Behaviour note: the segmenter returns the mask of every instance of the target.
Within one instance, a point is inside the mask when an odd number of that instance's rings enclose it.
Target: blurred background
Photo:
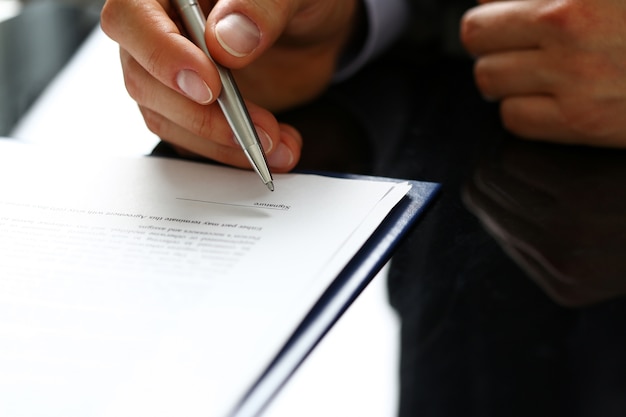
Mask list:
[[[100,10],[105,0],[0,0],[0,136],[7,136],[20,118],[26,112],[52,79],[67,62],[86,37],[98,23]]]

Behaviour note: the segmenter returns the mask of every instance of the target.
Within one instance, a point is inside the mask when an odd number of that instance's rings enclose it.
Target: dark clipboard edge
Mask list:
[[[414,181],[406,181],[411,184],[411,188],[405,197],[399,202],[320,298],[252,387],[246,392],[229,417],[258,417],[321,340],[369,283],[386,264],[399,244],[413,227],[437,194],[440,187],[437,183]],[[381,181],[404,182],[405,180],[381,177],[346,174],[307,172],[308,173],[344,178],[365,179]]]

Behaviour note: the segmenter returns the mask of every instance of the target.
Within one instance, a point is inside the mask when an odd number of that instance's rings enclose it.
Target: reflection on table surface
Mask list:
[[[305,142],[301,169],[344,171],[441,182],[442,193],[394,257],[389,273],[387,296],[401,320],[399,379],[399,416],[582,416],[626,416],[626,201],[626,151],[534,143],[513,137],[501,128],[496,104],[483,102],[473,86],[471,62],[465,59],[401,53],[398,49],[385,55],[347,83],[335,86],[316,102],[278,116],[302,129]]]
[[[482,160],[467,183],[464,196],[468,206],[480,219],[487,230],[534,281],[558,303],[570,306],[586,305],[614,298],[626,294],[626,182],[626,151],[574,146],[568,147],[509,139],[494,144],[490,151],[485,151]]]
[[[474,89],[470,60],[435,57],[428,61],[391,53],[343,89],[351,95],[352,110],[368,123],[374,158],[373,169],[378,174],[442,182],[441,196],[397,254],[391,266],[388,291],[391,303],[401,316],[400,416],[626,416],[626,271],[626,151],[549,144],[518,139],[504,131],[500,123],[497,104],[484,102]],[[387,104],[380,114],[361,94],[371,94],[376,79],[389,79],[378,96]]]
[[[347,84],[333,88],[324,99],[340,104],[344,111],[343,125],[352,120],[357,136],[370,145],[370,153],[363,166],[373,174],[442,182],[442,194],[393,259],[389,277],[389,300],[401,317],[400,416],[626,416],[626,269],[626,151],[561,145],[521,140],[507,133],[500,124],[497,104],[484,102],[474,89],[470,60],[451,58],[415,59],[391,52]],[[333,125],[316,112],[315,129],[305,130],[305,144],[313,142],[321,130]],[[334,148],[354,164],[350,144]],[[315,149],[304,149],[309,152],[305,165],[316,159],[324,165],[324,153],[315,156]]]

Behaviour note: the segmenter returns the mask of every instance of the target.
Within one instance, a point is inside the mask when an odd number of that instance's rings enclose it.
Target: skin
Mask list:
[[[620,0],[484,0],[464,15],[460,28],[461,38],[467,50],[476,57],[475,76],[478,88],[488,100],[499,100],[503,124],[508,129],[523,138],[564,143],[626,148],[626,45],[626,3]],[[291,170],[301,157],[302,137],[293,127],[278,123],[272,113],[307,102],[321,93],[330,83],[337,61],[358,24],[359,0],[218,0],[202,4],[208,13],[206,40],[212,55],[218,62],[233,69],[274,172]],[[181,34],[180,25],[168,0],[107,0],[102,11],[101,22],[104,32],[118,43],[127,91],[138,104],[149,129],[181,150],[232,165],[247,168],[249,164],[236,144],[220,109],[214,102],[221,89],[216,69],[203,53]],[[260,36],[242,53],[225,47],[218,34],[230,15],[250,20]],[[180,75],[188,74],[186,85],[204,85],[204,94],[190,93]]]
[[[502,121],[509,130],[524,138],[556,142],[626,148],[626,40],[626,2],[619,0],[524,0],[492,1],[486,0],[463,16],[460,30],[461,38],[467,50],[475,57],[475,77],[478,88],[487,99],[500,101]]]
[[[336,68],[338,58],[349,41],[356,26],[358,0],[221,0],[201,3],[208,17],[205,38],[212,57],[221,64],[232,69],[267,155],[268,163],[274,172],[284,172],[294,168],[300,157],[303,139],[293,127],[278,123],[273,113],[308,101],[320,94],[330,83]],[[231,131],[215,99],[222,89],[214,64],[181,33],[181,24],[168,0],[107,0],[101,14],[101,25],[104,32],[120,45],[120,54],[126,87],[130,95],[138,104],[146,124],[151,131],[183,152],[195,154],[234,166],[249,168],[249,164],[234,139]]]

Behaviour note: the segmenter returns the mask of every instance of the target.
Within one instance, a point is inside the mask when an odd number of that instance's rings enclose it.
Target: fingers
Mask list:
[[[553,97],[545,95],[515,96],[505,98],[501,104],[500,110],[503,123],[507,129],[516,134],[525,138],[566,143],[576,143],[581,141],[579,134],[572,129],[565,119],[561,110],[557,102]]]
[[[600,73],[600,68],[612,68],[608,66],[593,65],[594,53],[587,53],[581,57],[580,49],[567,46],[572,44],[557,41],[561,36],[549,25],[545,25],[547,11],[545,2],[530,0],[511,0],[507,1],[488,1],[468,11],[462,19],[461,36],[467,50],[476,57],[474,73],[478,88],[487,99],[501,100],[501,116],[506,128],[516,134],[526,138],[576,144],[591,144],[599,146],[613,146],[623,144],[621,117],[614,117],[622,108],[621,101],[606,98],[618,96],[605,88],[602,77],[591,78],[584,75]],[[610,71],[604,71],[605,76],[614,77]]]
[[[224,163],[248,169],[250,165],[234,138],[233,133],[218,105],[207,106],[201,105],[187,99],[149,75],[127,52],[122,50],[120,55],[124,69],[125,81],[129,94],[140,106],[146,124],[151,131],[164,140],[202,156]],[[280,126],[272,114],[248,102],[247,104],[250,116],[254,122],[271,168],[278,173],[292,169],[299,159],[303,140],[295,129],[284,126]]]
[[[246,169],[251,169],[250,163],[239,146],[233,146],[234,142],[231,131],[225,134],[223,138],[229,138],[233,141],[230,145],[225,145],[215,141],[205,139],[189,131],[165,117],[147,108],[142,107],[141,112],[151,130],[157,132],[166,141],[187,152],[230,165]],[[302,145],[302,139],[298,132],[290,126],[275,123],[268,119],[268,121],[255,126],[260,139],[266,152],[267,162],[273,172],[287,172],[293,169],[300,158]],[[278,140],[271,140],[269,130]]]
[[[136,60],[126,50],[121,50],[120,55],[123,68],[124,80],[128,93],[141,107],[149,109],[169,119],[173,123],[183,126],[187,126],[187,130],[191,131],[200,136],[204,134],[210,135],[213,140],[222,145],[229,145],[228,127],[221,117],[219,106],[204,106],[187,99],[155,78]],[[151,131],[163,138],[167,139],[172,136],[163,136],[163,132],[156,126],[152,126],[147,123]]]
[[[203,140],[180,126],[173,123],[169,120],[147,108],[141,108],[141,112],[147,123],[163,133],[163,137],[174,138],[164,140],[172,144],[184,154],[191,154],[205,157],[210,156],[211,160],[250,170],[251,166],[240,147],[225,146],[212,141]],[[278,146],[274,146],[272,152],[266,155],[269,166],[274,173],[291,171],[299,160],[302,144],[302,140],[298,133],[291,126],[281,125],[278,134],[281,139]],[[257,128],[260,137],[266,134],[261,128]]]
[[[498,100],[507,96],[543,94],[554,89],[561,84],[561,78],[555,75],[555,71],[551,70],[553,66],[550,61],[551,57],[543,51],[533,49],[529,50],[510,51],[486,55],[477,60],[474,67],[474,75],[477,86],[485,98],[492,100]]]
[[[504,127],[511,132],[523,138],[567,144],[586,145],[605,147],[625,148],[624,127],[620,124],[624,106],[619,106],[615,109],[607,110],[598,105],[547,93],[543,94],[512,95],[503,97],[500,104],[500,113]]]
[[[223,163],[249,169],[250,165],[235,140],[232,131],[218,105],[211,105],[221,90],[219,75],[210,59],[190,41],[183,36],[169,14],[173,14],[168,1],[146,1],[108,0],[101,19],[103,29],[111,38],[119,43],[125,84],[130,95],[139,105],[148,128],[164,140],[194,153]],[[302,144],[301,136],[292,128],[280,125],[271,113],[247,102],[249,112],[259,135],[271,169],[276,172],[284,172],[293,168],[298,161]]]
[[[298,9],[300,1],[292,0],[256,0],[252,1],[240,0],[232,0],[228,1],[219,1],[210,12],[207,21],[207,44],[214,59],[229,68],[241,68],[251,63],[272,46],[284,31],[290,19]]]
[[[208,15],[206,41],[212,56],[220,63],[230,68],[240,69],[256,61],[272,47],[279,46],[292,51],[299,49],[314,48],[318,57],[322,50],[338,52],[348,40],[357,25],[361,0],[222,0],[217,2]]]
[[[616,116],[612,114],[608,115],[598,113],[586,106],[578,106],[574,104],[550,95],[530,95],[526,96],[512,96],[503,99],[500,105],[501,117],[505,128],[519,136],[526,138],[559,143],[589,145],[605,147],[624,147],[622,131],[611,124],[611,120],[615,120]]]
[[[101,19],[102,29],[110,38],[119,43],[121,48],[126,51],[152,76],[168,87],[201,104],[212,103],[221,91],[219,76],[215,67],[201,50],[183,36],[169,14],[173,12],[168,2],[146,1],[108,0],[102,10]]]
[[[465,47],[470,54],[476,56],[514,49],[529,49],[538,47],[541,35],[538,29],[528,30],[532,26],[532,19],[535,13],[536,2],[525,0],[512,0],[506,1],[491,2],[473,8],[466,12],[461,21],[460,36]]]

